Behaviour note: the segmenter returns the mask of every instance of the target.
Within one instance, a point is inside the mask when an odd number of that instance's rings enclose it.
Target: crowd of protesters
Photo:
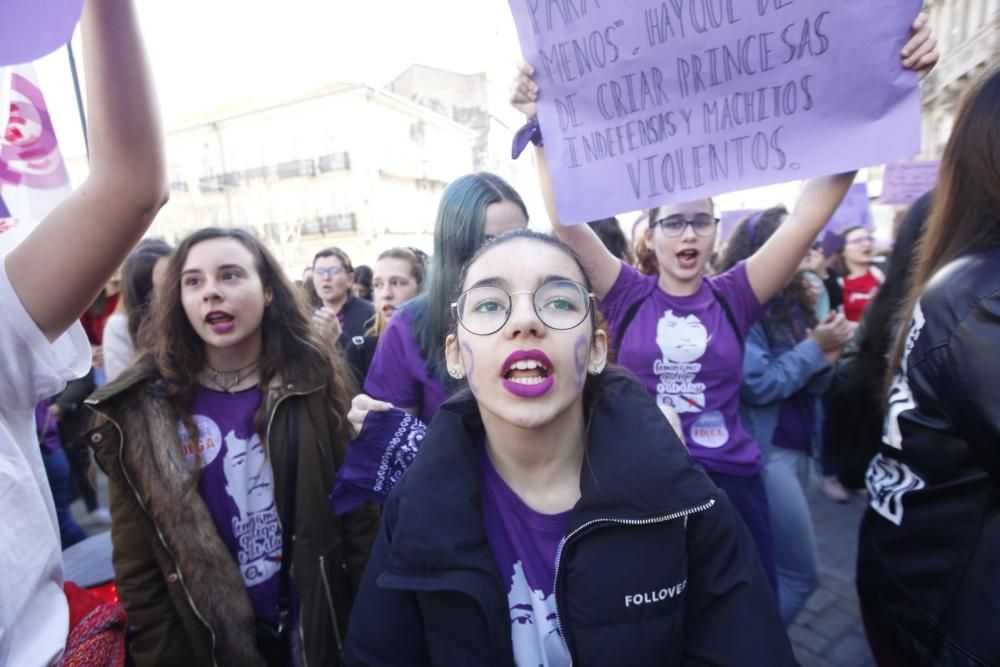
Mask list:
[[[384,247],[368,267],[334,246],[318,252],[297,285],[255,236],[235,228],[197,230],[176,245],[141,238],[166,198],[162,134],[131,0],[88,0],[83,17],[91,162],[89,179],[0,262],[0,300],[5,314],[0,351],[0,489],[7,511],[0,528],[0,665],[421,665],[796,664],[786,631],[820,583],[816,532],[805,496],[812,475],[834,501],[865,493],[857,583],[867,637],[878,664],[1000,665],[1000,635],[990,630],[1000,606],[992,565],[1000,553],[1000,396],[995,342],[1000,339],[1000,73],[986,74],[965,99],[943,158],[939,185],[907,213],[888,264],[879,268],[869,227],[823,232],[854,179],[854,172],[810,180],[793,208],[775,207],[750,214],[723,240],[712,199],[666,204],[644,212],[627,235],[615,218],[569,227],[560,223],[535,112],[540,89],[528,64],[517,71],[511,101],[528,122],[552,235],[528,230],[529,211],[517,190],[497,175],[481,172],[456,178],[441,195],[430,256],[412,247]],[[69,508],[78,493],[94,522],[110,522],[116,601],[102,601],[64,581],[60,551],[87,539]],[[902,62],[923,77],[939,58],[924,15],[919,16]],[[109,508],[97,504],[95,465],[107,476]]]

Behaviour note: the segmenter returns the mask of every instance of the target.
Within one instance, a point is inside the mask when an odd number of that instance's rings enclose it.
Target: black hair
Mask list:
[[[128,318],[128,330],[134,346],[146,347],[140,340],[140,333],[143,323],[150,320],[150,303],[153,297],[153,283],[152,276],[155,265],[159,260],[170,256],[173,251],[172,246],[163,240],[155,239],[147,239],[140,242],[134,251],[128,256],[122,270],[122,295]]]
[[[877,451],[881,440],[885,410],[883,392],[892,344],[902,325],[900,315],[912,278],[918,246],[924,232],[932,204],[932,193],[927,193],[913,204],[901,223],[884,283],[865,311],[856,343],[857,352],[852,359],[845,359],[838,363],[834,382],[828,395],[828,417],[826,421],[825,442],[842,482],[851,489],[863,487],[863,476],[869,460]]]
[[[630,265],[635,265],[635,260],[630,245],[616,217],[612,217],[586,223],[589,227],[593,229],[607,249],[617,258]]]

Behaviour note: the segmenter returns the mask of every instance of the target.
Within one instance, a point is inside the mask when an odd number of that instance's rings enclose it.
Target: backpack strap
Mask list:
[[[616,352],[620,351],[622,342],[627,328],[634,318],[639,308],[645,299],[639,299],[629,306],[623,319],[616,330],[613,342]]]
[[[716,300],[722,308],[728,321],[734,332],[739,342],[741,350],[745,347],[745,339],[739,328],[737,321],[729,303],[723,295],[712,284],[710,280],[705,280]]]
[[[721,293],[712,285],[711,281],[706,279],[706,282],[715,299],[721,306],[727,319],[737,338],[742,349],[745,344],[745,340],[738,326],[737,321],[729,303]],[[616,351],[620,351],[625,332],[637,313],[638,309],[645,300],[645,298],[636,301],[628,308],[623,319],[617,328],[615,334],[614,342]]]

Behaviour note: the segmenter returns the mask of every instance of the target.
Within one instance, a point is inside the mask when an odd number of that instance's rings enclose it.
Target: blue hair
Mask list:
[[[443,192],[436,219],[434,234],[434,251],[430,266],[425,295],[414,300],[413,328],[430,375],[452,391],[457,387],[447,373],[443,350],[450,326],[450,306],[460,287],[457,282],[463,267],[485,241],[486,210],[489,205],[507,201],[519,206],[527,221],[528,213],[523,201],[513,187],[500,177],[491,173],[481,172],[464,176],[452,182]]]

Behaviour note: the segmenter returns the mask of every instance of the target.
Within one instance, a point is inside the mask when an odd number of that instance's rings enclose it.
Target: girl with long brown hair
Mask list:
[[[110,481],[115,584],[134,631],[129,649],[136,664],[247,665],[336,664],[352,601],[376,528],[376,513],[366,506],[337,519],[326,501],[351,434],[346,414],[355,387],[348,370],[330,349],[315,337],[305,304],[270,253],[252,235],[237,229],[202,229],[183,240],[171,260],[155,307],[156,337],[150,349],[116,381],[88,400],[101,419],[89,439]]]
[[[995,573],[1000,547],[1000,354],[1000,173],[1000,70],[994,70],[979,81],[965,98],[941,163],[940,177],[926,231],[918,251],[913,281],[898,321],[910,323],[900,334],[889,371],[888,406],[882,447],[869,466],[865,480],[871,499],[862,526],[859,548],[858,587],[869,640],[879,665],[914,664],[983,665],[1000,663],[1000,635],[994,630],[1000,609],[1000,585]]]

